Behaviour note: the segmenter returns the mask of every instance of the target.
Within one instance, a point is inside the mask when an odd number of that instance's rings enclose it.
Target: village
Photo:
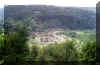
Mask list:
[[[38,40],[40,44],[52,44],[60,42],[64,42],[65,40],[65,38],[63,36],[56,34],[56,31],[51,31],[49,32],[36,32],[31,35],[31,38],[34,40]]]

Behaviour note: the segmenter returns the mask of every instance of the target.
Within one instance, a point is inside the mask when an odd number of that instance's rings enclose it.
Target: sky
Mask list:
[[[0,0],[0,7],[3,7],[5,5],[34,5],[38,4],[43,5],[49,5],[62,6],[66,6],[79,7],[96,7],[96,3],[99,1],[100,1],[100,0],[4,0]]]

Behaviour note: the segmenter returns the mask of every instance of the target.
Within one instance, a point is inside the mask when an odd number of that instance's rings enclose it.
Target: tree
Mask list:
[[[91,40],[87,42],[83,45],[82,50],[81,56],[82,56],[81,60],[87,62],[96,62],[96,40],[91,41],[93,40]]]
[[[4,65],[25,65],[25,59],[24,59],[28,53],[28,48],[26,43],[27,39],[27,35],[28,37],[27,32],[27,31],[26,27],[19,28],[21,27],[19,26],[20,27],[16,27],[18,31],[16,32],[11,32],[7,34],[5,34],[5,38],[4,42],[5,40],[4,48],[2,54],[3,52]]]
[[[4,34],[2,34],[4,33],[0,34],[0,64],[1,64],[4,62],[3,55],[4,50],[3,52],[4,46]]]

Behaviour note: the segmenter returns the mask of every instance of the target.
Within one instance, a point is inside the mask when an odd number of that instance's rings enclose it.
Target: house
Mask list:
[[[35,34],[35,38],[32,39],[40,40],[40,43],[43,44],[49,44],[61,41],[64,39],[60,36],[55,34],[57,33],[53,32],[36,32]]]

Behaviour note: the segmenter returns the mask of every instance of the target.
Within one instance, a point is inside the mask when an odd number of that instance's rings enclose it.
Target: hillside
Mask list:
[[[77,30],[84,29],[95,29],[96,25],[96,15],[95,11],[90,11],[95,9],[91,8],[88,8],[86,11],[86,8],[69,7],[59,7],[55,6],[39,5],[32,5],[28,6],[20,5],[16,5],[10,6],[11,5],[5,7],[5,17],[4,15],[5,21],[13,20],[15,20],[10,23],[16,24],[14,23],[24,24],[22,23],[27,24],[29,24],[32,29],[34,28],[39,31],[41,30],[50,29],[70,29],[74,30],[72,29],[76,30],[79,29]]]
[[[0,8],[0,19],[4,18],[3,17],[3,12],[4,12],[3,8]]]
[[[46,64],[47,65],[61,65],[59,64],[64,65],[64,64],[69,65],[77,64],[78,65],[95,65],[96,62],[96,36],[100,36],[96,34],[96,15],[95,8],[89,8],[87,9],[86,7],[82,8],[78,7],[59,7],[55,6],[39,5],[9,5],[5,7],[4,14],[4,21],[2,20],[0,20],[0,65],[44,65],[45,62]],[[99,49],[100,45],[97,45],[97,48]],[[100,37],[97,40],[98,42],[100,38]],[[39,61],[41,62],[36,62]]]

